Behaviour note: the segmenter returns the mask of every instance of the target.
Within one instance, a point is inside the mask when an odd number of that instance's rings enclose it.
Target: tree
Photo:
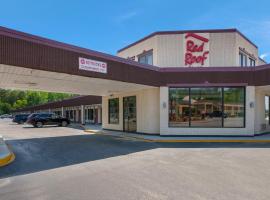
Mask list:
[[[63,99],[72,97],[73,95],[69,94],[59,93],[52,93],[36,91],[26,91],[12,90],[8,90],[0,89],[0,114],[10,113],[12,111],[10,110],[15,110],[21,108],[29,106],[33,106],[59,100],[63,100]]]

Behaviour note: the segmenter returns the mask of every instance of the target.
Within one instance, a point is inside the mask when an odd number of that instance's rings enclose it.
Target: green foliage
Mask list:
[[[0,89],[0,115],[2,114],[9,113],[13,110],[19,109],[22,108],[29,106],[33,106],[59,100],[61,100],[72,97],[74,95],[68,94],[58,93],[54,93],[30,91],[9,90]]]

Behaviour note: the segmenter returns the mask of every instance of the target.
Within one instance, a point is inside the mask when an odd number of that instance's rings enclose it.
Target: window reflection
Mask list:
[[[191,126],[194,127],[221,127],[222,125],[222,92],[221,88],[191,88]]]
[[[242,88],[224,88],[224,111],[228,117],[224,118],[224,127],[244,127],[244,111],[245,107],[244,104],[245,100],[244,89]]]
[[[169,125],[173,127],[175,126],[177,127],[181,126],[186,127],[184,126],[189,126],[189,89],[187,88],[170,88],[169,97],[169,102],[170,106],[169,113]]]
[[[245,127],[245,117],[244,119],[245,111],[245,91],[244,87],[228,87],[224,88],[220,87],[214,87],[210,88],[169,88],[169,127],[218,127],[216,128],[224,127],[228,128],[230,127],[234,128],[234,127],[238,128]]]
[[[119,124],[119,98],[115,98],[113,99],[109,99],[109,124]]]

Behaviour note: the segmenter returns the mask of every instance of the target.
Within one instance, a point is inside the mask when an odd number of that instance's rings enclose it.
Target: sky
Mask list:
[[[259,47],[259,55],[268,62],[270,62],[270,0],[259,0],[255,1],[245,0],[212,0],[205,1],[189,0],[185,1],[179,0],[134,0],[130,1],[126,0],[75,0],[48,0],[44,1],[30,0],[0,0],[1,5],[0,20],[0,26],[6,27],[37,35],[78,46],[111,54],[116,54],[117,50],[155,31],[176,30],[237,28]]]

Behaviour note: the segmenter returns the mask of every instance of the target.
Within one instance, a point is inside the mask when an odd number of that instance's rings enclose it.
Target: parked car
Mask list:
[[[209,114],[209,117],[213,118],[216,117],[221,117],[224,116],[222,117],[227,118],[227,114],[222,112],[223,111],[213,111],[213,112]]]
[[[34,113],[30,115],[25,123],[33,125],[35,127],[40,128],[44,126],[45,125],[56,125],[65,127],[69,125],[70,124],[70,120],[66,118],[64,118],[53,113]]]
[[[27,116],[28,118],[29,114],[18,114],[14,116],[13,121],[14,122],[20,124],[22,124],[26,122],[27,120]]]
[[[4,114],[0,116],[1,119],[10,118],[12,118],[12,115],[8,114]]]

